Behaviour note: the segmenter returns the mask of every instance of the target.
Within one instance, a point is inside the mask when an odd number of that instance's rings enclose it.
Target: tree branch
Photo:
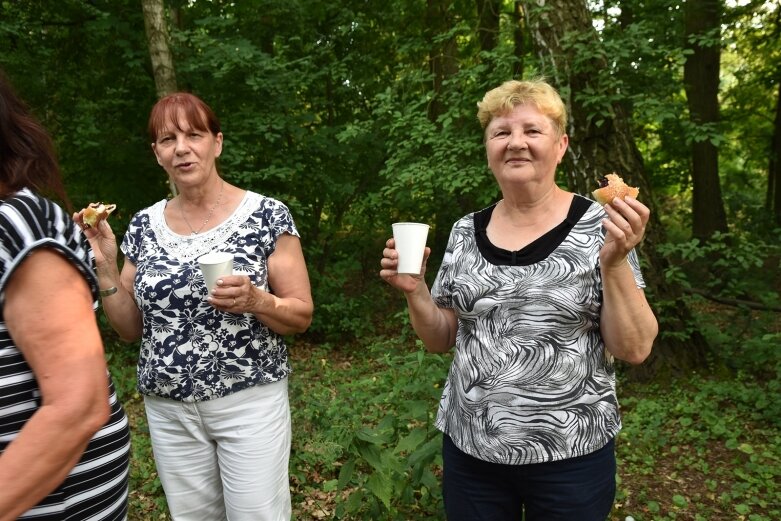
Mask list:
[[[684,292],[701,296],[709,300],[725,305],[737,307],[745,307],[756,310],[764,311],[781,312],[781,307],[775,306],[769,306],[758,302],[746,300],[721,297],[712,295],[702,290],[693,288],[684,289]]]

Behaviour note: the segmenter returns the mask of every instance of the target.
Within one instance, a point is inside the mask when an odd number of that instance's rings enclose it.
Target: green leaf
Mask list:
[[[412,430],[409,434],[401,439],[395,449],[394,453],[407,452],[411,452],[418,448],[425,440],[427,435],[427,430],[424,428],[417,428]]]
[[[382,473],[376,472],[371,475],[367,481],[367,487],[376,497],[382,501],[386,508],[390,509],[390,502],[393,491],[393,485],[389,478]]]
[[[411,454],[408,460],[409,465],[414,467],[423,462],[427,462],[434,458],[440,451],[442,442],[440,437],[434,437],[423,445],[419,447],[416,451]]]
[[[738,450],[746,454],[753,454],[754,452],[753,446],[747,443],[741,443],[737,448],[739,449]]]
[[[350,482],[352,478],[354,472],[355,466],[355,459],[352,458],[345,462],[340,469],[337,487],[339,490],[343,490]]]
[[[357,446],[357,448],[359,453],[364,460],[370,465],[374,468],[378,470],[382,470],[383,468],[380,455],[380,451],[378,447],[374,445],[361,444]]]
[[[357,431],[355,435],[359,439],[374,445],[380,446],[386,444],[391,440],[391,436],[389,432],[365,428],[362,428]]]

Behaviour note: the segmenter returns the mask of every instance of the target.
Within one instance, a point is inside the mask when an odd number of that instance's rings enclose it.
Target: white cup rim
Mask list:
[[[233,259],[234,255],[228,252],[210,252],[198,257],[197,262],[200,264],[214,264],[226,262]]]
[[[397,222],[392,224],[392,226],[402,225],[407,226],[420,226],[429,227],[429,225],[424,223],[416,222]]]

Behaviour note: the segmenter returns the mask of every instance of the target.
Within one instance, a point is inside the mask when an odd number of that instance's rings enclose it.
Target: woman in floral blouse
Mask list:
[[[288,355],[283,335],[306,331],[312,319],[313,307],[309,280],[296,225],[287,207],[275,199],[233,186],[222,178],[217,166],[224,139],[214,112],[193,94],[176,93],[159,100],[150,113],[149,132],[156,159],[175,183],[180,193],[134,214],[121,246],[125,258],[121,271],[117,265],[117,242],[106,220],[85,231],[95,250],[100,287],[113,293],[102,300],[113,329],[126,341],[141,340],[137,386],[144,397],[156,464],[172,516],[178,520],[287,520],[291,514],[288,475],[291,429],[287,391]],[[222,277],[209,293],[196,260],[205,253],[226,251],[234,255],[234,275]]]

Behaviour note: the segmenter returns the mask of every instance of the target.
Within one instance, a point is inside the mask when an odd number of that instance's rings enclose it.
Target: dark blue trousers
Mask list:
[[[507,465],[488,462],[474,458],[458,449],[448,435],[443,435],[443,461],[444,465],[443,488],[444,502],[448,521],[604,521],[610,513],[616,492],[616,463],[613,440],[596,452],[582,456],[559,461],[525,465]]]

